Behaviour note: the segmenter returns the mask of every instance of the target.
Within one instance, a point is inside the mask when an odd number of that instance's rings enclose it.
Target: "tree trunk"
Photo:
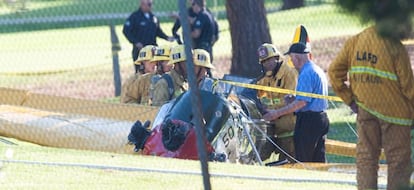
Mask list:
[[[283,3],[282,10],[284,10],[296,8],[303,7],[304,5],[304,0],[283,0]]]
[[[264,42],[271,43],[271,38],[264,5],[264,0],[243,0],[243,2],[236,0],[226,0],[226,10],[231,34],[232,46],[232,63],[230,71],[230,74],[247,77],[256,77],[260,75],[261,71],[261,67],[258,63],[258,56],[256,52],[258,47]]]

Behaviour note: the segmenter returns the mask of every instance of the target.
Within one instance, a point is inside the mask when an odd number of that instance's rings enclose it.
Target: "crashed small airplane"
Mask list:
[[[223,82],[211,80],[205,80],[201,88],[201,105],[190,105],[190,93],[185,93],[173,101],[161,107],[107,103],[101,102],[38,94],[23,90],[0,88],[0,136],[9,137],[41,145],[54,147],[122,153],[151,155],[190,159],[198,159],[193,122],[192,106],[200,106],[202,110],[206,138],[205,143],[211,160],[235,163],[254,164],[263,164],[259,157],[260,146],[267,140],[266,129],[270,123],[263,121],[255,103],[255,95],[253,90]],[[326,153],[354,157],[356,144],[326,139]],[[300,25],[296,28],[292,43],[303,42],[310,48],[310,41],[304,26]],[[226,75],[224,80],[237,81],[246,84],[255,84],[255,80]],[[149,128],[150,124],[147,120],[152,122],[153,127]]]

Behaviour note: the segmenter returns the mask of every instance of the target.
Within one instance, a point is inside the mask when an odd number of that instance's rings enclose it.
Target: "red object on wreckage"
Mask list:
[[[164,145],[162,137],[163,136],[162,123],[154,128],[151,134],[147,139],[144,145],[142,153],[145,155],[149,155],[166,157],[184,159],[198,160],[197,137],[195,130],[195,127],[191,126],[189,127],[184,141],[179,147],[179,148],[173,151],[167,149]],[[206,147],[208,154],[213,153],[214,149],[206,139]],[[172,121],[177,124],[187,125],[186,123],[178,120]]]

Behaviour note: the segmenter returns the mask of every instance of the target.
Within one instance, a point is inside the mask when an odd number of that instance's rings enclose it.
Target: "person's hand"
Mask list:
[[[358,106],[355,101],[352,101],[350,105],[349,105],[351,110],[355,113],[358,113]]]
[[[272,121],[277,119],[281,116],[281,112],[278,110],[268,110],[268,111],[264,116],[263,114],[263,119],[266,121]]]
[[[176,39],[174,37],[170,36],[166,39],[170,42],[174,42]]]
[[[143,48],[143,44],[139,42],[134,45],[139,49]]]
[[[193,25],[196,19],[195,17],[188,17],[188,18],[190,25]]]
[[[170,14],[169,17],[173,19],[179,19],[179,17],[178,13],[174,12]]]

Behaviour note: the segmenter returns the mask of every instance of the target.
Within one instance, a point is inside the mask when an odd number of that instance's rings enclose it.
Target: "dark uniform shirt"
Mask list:
[[[179,34],[177,33],[180,27],[181,27],[181,23],[179,17],[175,22],[172,29],[172,33],[175,39],[177,40],[178,44],[182,44],[182,42]],[[191,7],[187,9],[188,13],[188,16],[191,17],[196,17],[196,14]]]
[[[212,46],[213,36],[216,30],[215,27],[214,21],[212,17],[208,12],[206,9],[205,9],[198,13],[192,27],[192,30],[198,29],[202,31],[199,37],[193,39],[193,48],[196,49],[203,49],[207,51],[211,54],[211,50]]]
[[[158,18],[150,12],[148,14],[148,19],[143,12],[139,9],[131,14],[126,21],[123,28],[123,32],[128,41],[133,44],[133,58],[134,62],[137,59],[139,50],[134,44],[141,42],[143,46],[150,45],[156,45],[156,36],[167,40],[168,36],[164,33],[160,27]]]

